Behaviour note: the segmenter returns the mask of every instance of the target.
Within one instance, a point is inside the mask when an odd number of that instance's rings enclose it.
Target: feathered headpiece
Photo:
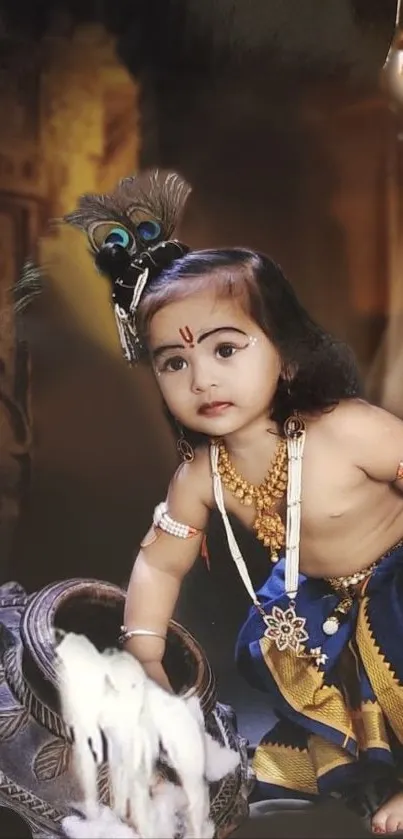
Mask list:
[[[99,270],[111,280],[115,317],[124,354],[130,364],[138,360],[141,348],[135,322],[137,307],[147,282],[189,251],[188,247],[172,238],[190,190],[189,185],[178,175],[173,173],[163,176],[157,171],[122,179],[112,193],[103,195],[91,194],[83,195],[79,200],[77,209],[64,217],[64,221],[81,229],[86,233]]]

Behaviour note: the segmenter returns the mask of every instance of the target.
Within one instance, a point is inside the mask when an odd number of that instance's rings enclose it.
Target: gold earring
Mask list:
[[[185,437],[183,428],[179,425],[180,434],[176,445],[179,453],[183,461],[189,463],[194,460],[194,452],[193,448],[189,442]]]

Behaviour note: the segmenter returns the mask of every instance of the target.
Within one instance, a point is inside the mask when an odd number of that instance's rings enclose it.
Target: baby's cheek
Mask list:
[[[186,401],[180,392],[172,392],[172,388],[160,388],[166,404],[171,413],[179,419],[182,414],[186,414]]]

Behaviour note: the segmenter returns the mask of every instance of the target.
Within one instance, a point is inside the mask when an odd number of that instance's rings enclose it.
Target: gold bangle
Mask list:
[[[156,637],[166,641],[166,637],[167,636],[153,630],[138,628],[140,629],[129,629],[124,626],[120,626],[121,633],[118,638],[118,643],[122,645],[133,637],[141,636]]]

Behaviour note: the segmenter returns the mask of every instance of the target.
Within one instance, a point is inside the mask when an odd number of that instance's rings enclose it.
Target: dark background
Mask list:
[[[194,187],[180,233],[192,247],[243,245],[269,252],[282,264],[308,309],[330,330],[353,344],[371,393],[382,402],[383,340],[389,317],[390,247],[390,175],[400,177],[399,118],[380,93],[379,76],[394,29],[395,0],[151,0],[82,3],[84,2],[0,2],[0,72],[4,81],[14,73],[10,56],[18,54],[26,67],[20,83],[30,103],[35,95],[29,66],[38,67],[47,84],[53,72],[48,43],[74,67],[73,42],[83,26],[98,24],[116,39],[117,56],[136,86],[137,154],[122,175],[154,165],[179,170]],[[175,447],[164,421],[155,385],[146,370],[130,371],[77,326],[62,298],[53,295],[37,305],[29,322],[30,361],[29,392],[34,439],[32,478],[17,525],[11,551],[2,557],[2,579],[16,578],[32,591],[57,578],[92,576],[126,584],[139,540],[148,528],[154,505],[162,499],[176,461]],[[254,739],[272,718],[258,694],[245,691],[232,666],[233,641],[249,603],[229,559],[220,523],[213,519],[210,535],[211,571],[199,562],[185,583],[177,615],[201,640],[219,676],[220,698],[237,706],[244,731]],[[0,191],[8,207],[17,208],[19,250],[15,265],[36,248],[36,235],[48,217],[59,214],[66,183],[56,174],[82,153],[80,142],[72,140],[60,164],[53,148],[55,172],[42,190],[24,197],[0,175]],[[57,142],[76,130],[75,125],[88,119],[96,89],[88,69],[88,96],[83,107],[78,84],[68,104],[69,118]],[[114,108],[119,97],[110,82],[108,132],[116,146],[130,122],[130,97],[117,118]],[[31,131],[41,137],[38,167],[47,168],[47,143],[53,129],[45,96]],[[268,574],[267,557],[247,534],[240,534],[256,584]],[[86,309],[78,291],[76,305],[91,328],[99,316],[95,305]],[[87,187],[85,168],[69,192],[76,199]],[[98,181],[109,162],[105,148]],[[3,108],[0,135],[6,130],[7,114]],[[54,98],[63,89],[56,76]]]

